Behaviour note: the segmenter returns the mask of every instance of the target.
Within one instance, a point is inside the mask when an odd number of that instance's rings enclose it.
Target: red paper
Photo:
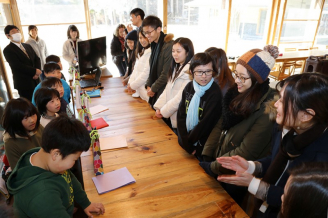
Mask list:
[[[93,128],[97,127],[97,130],[105,127],[109,126],[103,118],[97,118],[99,119],[92,120],[90,121],[92,128]]]

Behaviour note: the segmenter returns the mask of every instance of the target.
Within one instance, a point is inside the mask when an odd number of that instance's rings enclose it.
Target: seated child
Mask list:
[[[46,57],[46,63],[50,62],[54,62],[58,64],[60,66],[60,70],[64,69],[62,67],[62,66],[61,62],[60,57],[59,57],[55,55],[50,55]],[[43,81],[45,77],[44,72],[43,70],[42,73],[41,72],[40,77],[41,81]],[[61,74],[61,79],[65,80],[66,82],[66,79],[64,75],[63,74],[62,72]]]
[[[61,76],[60,67],[57,63],[53,62],[49,62],[44,65],[44,69],[45,77],[55,77],[61,80],[62,82],[62,86],[64,87],[64,91],[63,96],[64,100],[68,103],[70,102],[70,87],[65,80],[61,79]],[[32,98],[32,103],[35,107],[36,105],[34,96],[36,91],[41,87],[41,83],[40,83],[35,87],[34,92]]]
[[[67,114],[70,117],[74,117],[74,115],[69,106],[67,102],[63,99],[64,91],[63,87],[62,82],[61,80],[55,77],[47,77],[43,82],[42,80],[41,87],[44,88],[49,88],[56,89],[59,93],[61,106],[60,107],[60,112]]]
[[[35,101],[37,105],[38,110],[41,116],[40,123],[44,128],[52,119],[53,119],[60,116],[56,113],[60,111],[61,105],[59,92],[55,89],[43,88],[41,88],[35,92]]]
[[[92,217],[91,211],[102,215],[105,211],[103,204],[99,203],[91,203],[81,185],[69,169],[72,167],[83,151],[88,151],[91,141],[87,130],[83,124],[78,120],[69,118],[65,115],[56,118],[49,123],[44,130],[42,137],[43,137],[41,148],[32,149],[23,154],[16,167],[8,179],[7,183],[9,192],[14,196],[14,209],[16,217],[73,217],[74,203],[75,201],[84,211],[88,217]]]
[[[201,161],[201,154],[206,141],[213,128],[218,121],[221,115],[221,104],[222,96],[220,88],[217,83],[215,83],[213,78],[218,74],[214,62],[208,53],[197,53],[191,60],[190,67],[190,71],[193,77],[193,81],[189,82],[184,89],[182,95],[182,99],[178,109],[177,120],[178,140],[181,147],[191,154],[195,155]]]
[[[31,102],[24,98],[19,98],[17,99],[13,99],[8,102],[5,108],[2,120],[2,125],[5,131],[3,141],[4,141],[5,153],[9,162],[10,167],[14,169],[20,157],[27,151],[31,149],[36,147],[40,147],[41,143],[41,136],[44,128],[40,125],[40,116],[36,108],[33,106]]]

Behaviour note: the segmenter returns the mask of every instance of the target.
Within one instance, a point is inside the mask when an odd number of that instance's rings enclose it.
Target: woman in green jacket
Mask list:
[[[274,123],[269,120],[269,114],[265,113],[266,102],[273,98],[274,94],[274,90],[269,87],[269,81],[268,76],[275,63],[275,59],[279,54],[277,46],[267,45],[264,50],[258,49],[254,49],[247,52],[238,59],[235,72],[233,70],[233,76],[235,80],[235,85],[229,89],[223,99],[222,106],[222,115],[219,121],[212,131],[204,147],[202,154],[205,162],[199,163],[209,175],[216,177],[221,174],[234,173],[233,171],[228,171],[217,162],[216,158],[223,156],[231,156],[238,155],[248,160],[256,160],[266,156],[270,150],[271,136]]]

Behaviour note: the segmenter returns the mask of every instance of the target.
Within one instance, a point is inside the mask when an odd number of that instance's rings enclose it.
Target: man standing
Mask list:
[[[134,8],[136,9],[131,10],[130,15],[130,22],[131,20],[132,24],[133,25],[129,24],[128,23],[127,28],[128,32],[130,32],[134,29],[133,28],[132,25],[134,26],[138,27],[136,28],[137,32],[142,24],[142,22],[144,18],[145,14],[143,10],[139,8]]]
[[[145,18],[142,23],[143,33],[148,39],[151,44],[151,56],[149,60],[150,64],[150,72],[149,77],[146,83],[147,91],[147,95],[150,97],[148,102],[152,108],[155,103],[164,90],[167,83],[168,77],[167,75],[172,61],[173,34],[164,34],[162,31],[162,22],[158,17],[150,15]]]
[[[21,43],[21,35],[20,31],[16,26],[12,25],[7,25],[4,30],[6,37],[11,41],[9,45],[7,45],[3,51],[5,57],[10,66],[12,71],[14,84],[14,88],[18,90],[19,95],[31,101],[34,89],[39,82],[39,76],[41,73],[41,65],[40,60],[33,49],[29,44]]]

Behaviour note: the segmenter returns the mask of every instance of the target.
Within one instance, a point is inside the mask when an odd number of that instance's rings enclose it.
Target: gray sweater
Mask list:
[[[46,58],[48,55],[48,51],[45,43],[44,40],[43,40],[38,37],[37,36],[37,40],[32,39],[34,38],[29,37],[29,39],[25,42],[30,45],[32,45],[31,46],[37,55],[40,59],[41,63],[41,70],[43,70],[43,67],[46,62],[45,63]]]

